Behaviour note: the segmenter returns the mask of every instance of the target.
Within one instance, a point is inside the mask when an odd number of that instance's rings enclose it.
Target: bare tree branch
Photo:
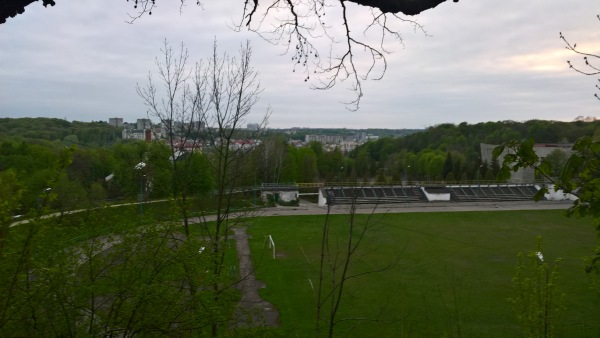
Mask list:
[[[393,51],[386,46],[389,43],[404,45],[398,23],[413,25],[415,31],[420,31],[426,34],[422,26],[415,21],[403,18],[398,14],[415,15],[432,8],[448,0],[257,0],[244,0],[242,17],[236,25],[235,30],[247,29],[256,33],[270,43],[283,46],[283,54],[292,54],[292,72],[302,72],[305,83],[311,79],[311,75],[315,76],[316,80],[312,87],[321,90],[330,89],[340,82],[349,82],[348,89],[354,92],[354,98],[344,102],[349,110],[358,110],[363,93],[363,82],[367,80],[381,80],[387,69],[386,55]],[[156,7],[156,0],[126,0],[132,3],[134,11],[126,22],[132,23],[146,14],[151,15]],[[10,5],[0,4],[0,12],[5,18],[24,12],[24,7],[36,0],[17,0]],[[365,28],[359,29],[355,26],[363,25],[361,16],[349,16],[349,5],[357,11],[369,10],[372,18]],[[181,13],[187,0],[180,0],[179,8]],[[45,4],[54,4],[54,0],[43,0]],[[202,6],[201,1],[197,0],[195,5]],[[363,9],[355,5],[369,7]],[[356,34],[355,32],[362,32],[362,36]],[[329,53],[322,52],[329,48]],[[324,59],[320,55],[328,55]],[[339,32],[338,27],[344,28]]]
[[[361,5],[379,9],[385,13],[403,13],[407,15],[415,15],[432,8],[448,0],[352,0],[348,1]],[[39,0],[8,0],[0,2],[0,24],[5,23],[7,19],[24,13],[26,5],[27,6]],[[154,7],[155,0],[138,0],[134,2],[134,6],[141,6],[140,9],[147,9],[140,14],[149,14]],[[55,6],[55,0],[41,0],[44,6],[50,5]],[[252,0],[253,4],[253,9],[250,14],[254,14],[260,0]],[[186,0],[180,0],[180,12],[185,5]],[[250,0],[245,0],[244,7],[248,6]],[[198,0],[195,3],[200,6],[203,4]],[[321,2],[324,0],[313,0],[316,2]],[[148,6],[149,1],[152,5]],[[453,0],[455,3],[459,0]],[[138,19],[141,15],[136,17]]]
[[[237,30],[246,29],[255,32],[269,43],[284,46],[283,54],[292,54],[292,72],[303,72],[303,79],[306,83],[314,76],[313,89],[324,90],[330,89],[342,82],[350,83],[348,89],[354,93],[351,100],[344,102],[349,110],[358,110],[363,93],[363,82],[367,80],[381,80],[387,69],[386,55],[393,52],[388,46],[397,45],[403,46],[403,40],[400,31],[404,23],[413,26],[413,31],[419,31],[427,35],[423,27],[415,21],[403,18],[399,15],[373,7],[368,9],[372,18],[368,23],[360,22],[364,19],[353,12],[364,10],[355,6],[349,7],[355,1],[329,0],[265,0],[261,1],[246,1],[242,17],[236,26]],[[385,1],[375,4],[384,6]]]
[[[560,31],[559,36],[561,40],[563,40],[566,45],[565,48],[581,56],[585,67],[575,66],[569,59],[567,62],[570,68],[579,73],[585,75],[591,75],[591,76],[600,74],[600,55],[582,51],[578,49],[576,43],[571,44],[565,37]],[[596,93],[593,95],[600,101],[600,96]],[[600,86],[596,84],[596,88],[600,90]],[[597,15],[597,18],[600,22],[600,15]],[[600,79],[597,80],[600,82]]]

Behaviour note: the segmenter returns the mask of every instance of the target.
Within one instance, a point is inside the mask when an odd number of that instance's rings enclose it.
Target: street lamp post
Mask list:
[[[408,185],[408,172],[411,166],[409,165],[407,165],[405,172],[405,178],[402,187],[404,202],[406,208],[408,203],[407,198],[408,200],[407,195],[405,189],[405,185]]]
[[[37,198],[37,212],[39,213],[41,209],[41,204],[40,195],[38,195]],[[42,194],[46,194],[53,189],[49,187],[42,191]]]
[[[143,213],[143,175],[140,175],[140,219]]]
[[[140,197],[139,201],[140,207],[140,222],[141,222],[143,211],[143,176],[142,171],[144,167],[145,169],[146,163],[144,162],[139,162],[134,168],[134,169],[139,171],[140,177]]]
[[[258,191],[257,186],[257,173],[258,169],[255,169],[254,172],[254,183],[252,191],[253,197],[253,205],[255,209],[257,205],[257,196],[256,196]]]
[[[477,170],[477,181],[479,187],[480,185],[480,181],[481,169],[483,166],[483,164],[479,166]]]

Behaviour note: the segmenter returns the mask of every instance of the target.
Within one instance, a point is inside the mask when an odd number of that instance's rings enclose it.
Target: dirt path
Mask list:
[[[234,237],[236,241],[236,246],[239,264],[239,274],[241,281],[238,285],[242,292],[242,298],[240,302],[240,312],[238,316],[238,326],[260,326],[279,327],[279,314],[274,305],[260,298],[259,289],[264,288],[265,284],[257,280],[254,274],[246,227],[238,227],[234,229]]]

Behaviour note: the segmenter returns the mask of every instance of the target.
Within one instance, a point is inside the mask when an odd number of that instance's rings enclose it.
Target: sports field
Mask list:
[[[518,263],[517,255],[535,250],[537,237],[541,235],[544,260],[552,267],[560,257],[557,291],[565,296],[555,304],[565,307],[557,323],[558,333],[566,337],[597,337],[600,332],[600,289],[597,284],[598,276],[586,276],[584,257],[592,255],[597,244],[596,235],[589,219],[567,218],[561,210],[525,211],[448,212],[387,214],[359,215],[358,227],[368,223],[370,228],[351,266],[351,274],[380,268],[396,261],[392,270],[360,276],[349,281],[341,304],[335,336],[368,337],[521,337],[521,328],[509,299],[516,296],[511,283]],[[253,236],[250,242],[257,278],[268,285],[261,292],[262,297],[276,305],[280,312],[280,335],[288,337],[315,337],[315,288],[318,278],[322,226],[326,216],[311,216],[264,217],[252,220],[247,231]],[[342,254],[345,246],[344,238],[348,225],[348,215],[331,215],[332,243],[338,243]],[[277,259],[272,258],[272,251],[265,245],[268,234],[273,237]]]

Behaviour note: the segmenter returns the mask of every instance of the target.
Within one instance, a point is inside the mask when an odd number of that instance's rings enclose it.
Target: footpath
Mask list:
[[[260,298],[259,289],[264,288],[265,284],[257,280],[254,274],[246,227],[235,227],[233,236],[236,241],[236,246],[239,265],[239,274],[241,281],[238,285],[242,292],[242,298],[240,302],[240,307],[237,319],[237,326],[258,326],[279,327],[279,313],[274,305]]]

